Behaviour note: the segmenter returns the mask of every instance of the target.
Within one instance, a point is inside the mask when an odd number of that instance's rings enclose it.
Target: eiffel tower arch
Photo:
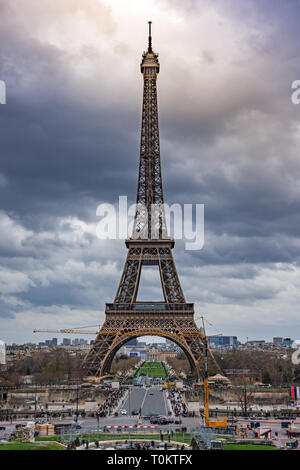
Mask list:
[[[165,215],[161,171],[158,115],[157,94],[157,78],[160,68],[158,56],[152,49],[151,22],[149,22],[148,50],[143,53],[141,66],[144,82],[138,185],[133,231],[130,239],[126,240],[127,256],[119,285],[113,303],[106,303],[105,321],[93,344],[84,359],[83,366],[89,374],[101,376],[108,372],[116,352],[130,339],[142,336],[159,336],[173,340],[184,352],[193,371],[199,376],[199,364],[203,357],[203,345],[200,332],[194,320],[194,304],[186,302],[180,283],[172,253],[175,242],[168,236]],[[137,302],[137,295],[142,267],[146,265],[158,266],[164,299],[162,302]]]

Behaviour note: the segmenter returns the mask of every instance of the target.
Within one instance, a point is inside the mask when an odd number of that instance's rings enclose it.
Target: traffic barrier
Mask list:
[[[141,425],[135,426],[137,425],[114,425],[110,426],[104,426],[104,428],[109,429],[145,429],[157,429],[160,427],[158,426],[153,426],[149,425],[145,426]]]

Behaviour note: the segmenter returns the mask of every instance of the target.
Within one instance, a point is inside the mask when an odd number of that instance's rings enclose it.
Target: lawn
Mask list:
[[[279,448],[277,447],[264,444],[224,444],[224,450],[245,450],[247,451],[252,450],[279,450]]]
[[[145,362],[137,371],[135,375],[136,377],[140,377],[138,376],[143,373],[148,375],[148,377],[160,377],[165,378],[167,375],[164,365],[162,362]]]
[[[0,451],[3,450],[45,450],[49,451],[56,450],[65,450],[63,447],[55,443],[39,443],[35,444],[33,443],[11,442],[13,443],[4,444],[0,444]]]
[[[73,440],[77,437],[90,440],[89,442],[101,441],[122,439],[123,440],[149,440],[153,439],[160,440],[160,434],[154,434],[145,432],[145,434],[142,432],[138,433],[130,432],[132,433],[99,433],[76,435],[68,436],[64,436],[65,441]],[[189,433],[174,433],[173,438],[171,435],[171,441],[190,443],[191,438]],[[52,436],[50,437],[37,437],[36,442],[40,442],[48,440],[60,440],[60,436]],[[167,435],[168,434],[164,433],[164,442],[168,442]]]

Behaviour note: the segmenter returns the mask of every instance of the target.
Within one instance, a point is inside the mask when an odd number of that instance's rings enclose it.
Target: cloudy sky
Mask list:
[[[292,82],[300,78],[300,6],[298,0],[214,0],[25,0],[0,0],[0,77],[7,85],[7,105],[0,105],[0,265],[0,338],[8,342],[40,341],[50,336],[33,334],[33,328],[62,328],[102,324],[105,302],[113,301],[126,255],[124,240],[98,240],[96,207],[103,202],[117,204],[119,195],[127,195],[131,203],[136,197],[142,91],[142,76],[139,69],[142,51],[147,47],[147,20],[153,20],[153,49],[159,53],[161,69],[158,79],[162,168],[165,198],[168,203],[205,203],[205,242],[202,251],[186,251],[184,242],[176,242],[174,256],[186,299],[195,303],[196,316],[204,315],[210,323],[208,332],[238,335],[238,339],[270,339],[274,336],[300,337],[299,305],[300,251],[300,120],[300,107],[291,103]],[[145,292],[159,293],[154,274],[146,272]]]

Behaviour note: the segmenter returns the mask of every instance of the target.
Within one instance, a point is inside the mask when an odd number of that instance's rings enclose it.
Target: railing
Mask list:
[[[106,312],[117,311],[164,311],[185,312],[194,313],[194,304],[190,303],[171,304],[165,303],[154,302],[150,303],[144,302],[146,303],[135,303],[131,304],[115,303],[106,303]]]

